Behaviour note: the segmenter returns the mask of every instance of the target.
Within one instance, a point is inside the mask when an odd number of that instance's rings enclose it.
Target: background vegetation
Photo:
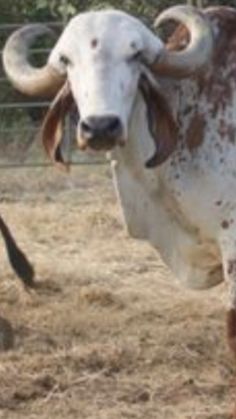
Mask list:
[[[222,4],[236,7],[236,0],[191,0],[187,1],[165,0],[93,0],[8,0],[10,1],[0,0],[0,8],[1,12],[0,19],[0,23],[13,22],[35,21],[42,20],[61,20],[66,15],[69,17],[83,10],[111,5],[118,8],[121,8],[135,14],[145,16],[148,18],[155,16],[158,11],[175,4],[187,2],[204,6],[209,5]]]

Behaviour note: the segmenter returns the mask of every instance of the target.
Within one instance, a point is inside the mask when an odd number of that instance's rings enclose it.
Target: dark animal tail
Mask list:
[[[27,286],[32,288],[35,286],[34,277],[35,272],[33,267],[27,258],[25,254],[21,251],[13,237],[9,229],[0,215],[0,230],[2,234],[5,244],[9,261],[12,267],[16,274],[23,282]]]

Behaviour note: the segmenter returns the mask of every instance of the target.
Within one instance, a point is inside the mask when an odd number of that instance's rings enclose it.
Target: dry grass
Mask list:
[[[38,290],[27,295],[22,289],[10,270],[3,246],[0,251],[1,265],[1,277],[0,292],[1,314],[12,322],[15,333],[15,350],[1,354],[0,373],[0,419],[54,419],[227,419],[234,399],[235,388],[234,377],[234,365],[225,342],[224,307],[224,285],[207,292],[190,292],[179,288],[156,254],[148,245],[128,238],[123,228],[107,168],[75,168],[69,177],[52,170],[29,170],[1,173],[1,212],[14,231],[17,238],[34,263],[37,272]]]

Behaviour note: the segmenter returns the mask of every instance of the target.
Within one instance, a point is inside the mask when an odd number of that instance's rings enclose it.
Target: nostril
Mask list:
[[[80,126],[80,130],[82,138],[84,138],[86,140],[91,140],[96,134],[96,130],[92,124],[89,119],[84,119],[86,120],[81,121]]]
[[[82,132],[87,133],[91,133],[92,130],[91,127],[88,122],[84,121],[81,121],[81,128]]]
[[[114,133],[119,132],[121,128],[121,124],[119,118],[113,117],[115,118],[111,118],[108,123],[108,129],[110,133]]]

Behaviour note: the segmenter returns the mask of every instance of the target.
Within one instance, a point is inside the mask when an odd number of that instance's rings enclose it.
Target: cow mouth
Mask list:
[[[102,151],[107,152],[105,151],[110,151],[116,147],[117,146],[123,147],[125,143],[123,139],[117,138],[94,138],[89,140],[81,138],[80,136],[77,140],[79,149],[83,151],[89,150],[96,151]]]

